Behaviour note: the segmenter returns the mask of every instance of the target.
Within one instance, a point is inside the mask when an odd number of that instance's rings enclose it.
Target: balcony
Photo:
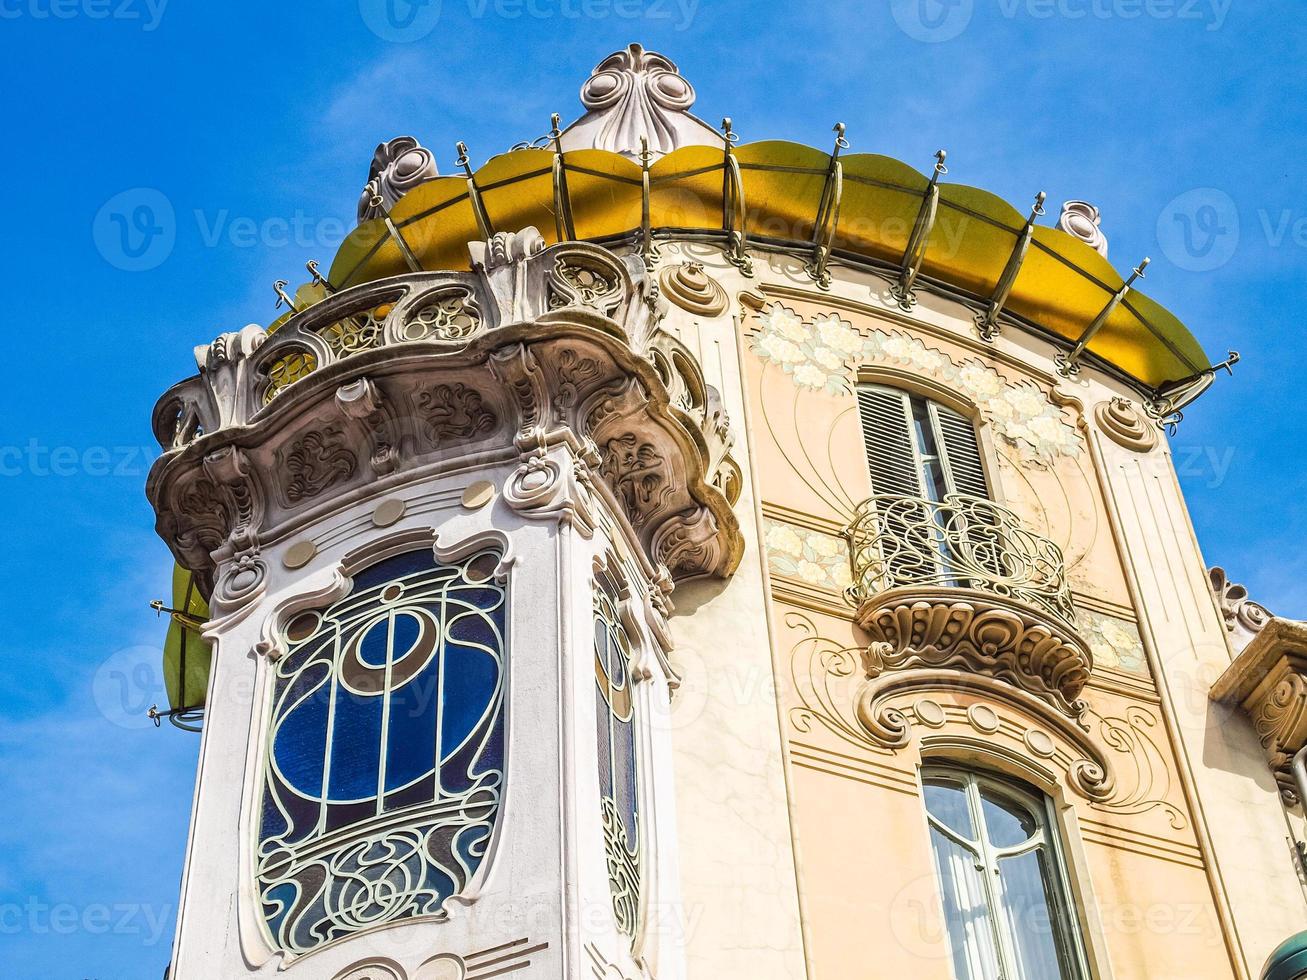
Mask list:
[[[850,542],[854,583],[847,592],[858,622],[874,641],[867,659],[869,677],[897,668],[953,668],[986,674],[1020,688],[1073,716],[1083,712],[1080,696],[1093,668],[1089,649],[1074,629],[1075,613],[1067,584],[1063,555],[1058,545],[1028,528],[1015,513],[987,499],[952,494],[941,502],[901,495],[877,495],[861,503],[845,532]]]

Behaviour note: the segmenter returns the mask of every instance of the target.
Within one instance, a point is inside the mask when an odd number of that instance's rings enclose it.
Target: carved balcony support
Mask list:
[[[395,486],[490,458],[528,463],[548,447],[567,443],[596,492],[606,495],[656,576],[729,575],[739,560],[743,543],[731,507],[740,491],[740,471],[730,454],[732,435],[720,401],[687,348],[657,325],[657,293],[638,259],[589,244],[567,243],[546,249],[535,228],[472,244],[473,273],[416,273],[339,292],[294,316],[271,335],[249,326],[196,351],[201,374],[169,389],[155,410],[155,430],[163,450],[146,487],[158,514],[158,528],[180,563],[196,572],[205,589],[222,584],[221,563],[230,557],[252,564],[262,542],[273,542],[304,519],[375,492],[379,480]],[[220,475],[206,462],[232,452],[242,465]],[[248,589],[218,589],[233,602]]]
[[[1307,623],[1274,617],[1265,622],[1212,687],[1211,696],[1216,702],[1238,707],[1247,713],[1266,754],[1269,765],[1287,805],[1299,804],[1298,793],[1290,768],[1293,756],[1307,745]]]
[[[1027,528],[1014,513],[984,499],[950,495],[943,503],[898,495],[881,495],[865,501],[847,531],[852,546],[854,581],[848,596],[857,609],[856,621],[873,639],[863,656],[865,675],[874,680],[886,672],[911,668],[949,668],[992,677],[1042,699],[1067,715],[1078,717],[1086,708],[1080,697],[1092,671],[1092,654],[1072,625],[1074,618],[1060,548]]]

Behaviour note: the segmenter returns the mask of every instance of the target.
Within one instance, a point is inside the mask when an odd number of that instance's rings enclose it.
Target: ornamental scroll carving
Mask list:
[[[1087,644],[1073,631],[1046,614],[997,595],[962,589],[927,589],[908,587],[882,593],[859,607],[858,622],[874,640],[863,656],[867,676],[872,679],[887,671],[913,667],[956,668],[959,672],[981,674],[1014,686],[1045,701],[1070,717],[1079,717],[1088,707],[1080,697],[1090,677],[1093,662]]]
[[[331,487],[350,479],[357,470],[356,457],[346,445],[341,426],[330,426],[320,430],[311,431],[296,440],[280,453],[282,466],[288,475],[282,487],[287,502],[295,503],[315,497]]]
[[[271,336],[254,327],[224,340],[213,368],[172,388],[160,402],[155,427],[166,453],[154,465],[147,490],[159,516],[160,530],[180,562],[207,581],[219,578],[217,565],[258,549],[227,543],[236,524],[270,541],[288,532],[300,513],[338,498],[361,499],[379,475],[413,481],[492,459],[516,463],[520,472],[506,484],[505,500],[537,519],[573,520],[586,527],[595,505],[607,506],[643,548],[656,576],[728,575],[744,547],[731,506],[741,492],[742,472],[730,454],[733,435],[718,393],[707,383],[692,351],[659,327],[656,288],[639,257],[576,241],[547,248],[538,232],[530,228],[471,245],[472,272],[415,273],[339,291],[292,315]],[[212,486],[195,483],[205,457],[237,447],[250,481],[267,491],[268,506],[248,516],[225,482],[206,475]],[[324,328],[352,321],[364,310],[377,317],[376,346],[346,349],[324,338]],[[280,378],[271,397],[273,368],[294,361],[313,368]]]
[[[1130,704],[1117,713],[1105,716],[1087,708],[1074,720],[1028,690],[987,674],[922,665],[887,668],[885,660],[890,650],[842,645],[822,635],[811,616],[790,610],[782,620],[795,638],[789,654],[791,674],[798,702],[789,712],[789,723],[801,734],[820,728],[856,747],[877,753],[896,752],[919,740],[954,732],[997,746],[1058,772],[1069,789],[1099,808],[1127,815],[1161,812],[1174,830],[1188,826],[1184,813],[1169,799],[1171,784],[1168,765],[1156,742],[1159,720],[1146,708]]]

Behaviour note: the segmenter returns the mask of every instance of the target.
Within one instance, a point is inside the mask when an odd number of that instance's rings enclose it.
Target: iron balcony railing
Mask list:
[[[1074,622],[1074,610],[1066,580],[1064,556],[1058,544],[1030,530],[1015,513],[985,498],[948,494],[942,502],[904,495],[876,495],[862,502],[845,532],[851,544],[854,583],[848,592],[855,605],[887,590],[905,586],[930,586],[974,589],[1014,599],[1050,612],[1067,622]]]

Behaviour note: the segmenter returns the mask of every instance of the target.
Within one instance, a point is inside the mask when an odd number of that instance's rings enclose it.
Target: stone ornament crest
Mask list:
[[[696,98],[694,88],[679,72],[676,65],[663,55],[645,50],[640,44],[630,44],[623,50],[615,52],[600,62],[582,86],[579,97],[588,112],[564,131],[560,140],[564,149],[595,148],[638,158],[645,145],[654,159],[685,145],[700,144],[721,146],[723,140],[716,131],[688,113]]]
[[[1101,431],[1120,446],[1136,452],[1145,453],[1153,449],[1159,442],[1156,425],[1127,398],[1115,397],[1095,406],[1093,416]]]
[[[412,136],[401,136],[378,144],[369,168],[368,180],[361,193],[357,211],[358,223],[380,217],[396,204],[405,193],[439,175],[434,155]]]
[[[1273,614],[1264,606],[1252,600],[1247,590],[1243,585],[1230,581],[1224,569],[1215,565],[1209,571],[1210,586],[1225,628],[1237,650],[1241,650],[1273,619]]]
[[[1108,253],[1108,242],[1101,228],[1101,213],[1097,207],[1087,202],[1073,200],[1064,203],[1057,224],[1059,229],[1087,244],[1105,258]]]

